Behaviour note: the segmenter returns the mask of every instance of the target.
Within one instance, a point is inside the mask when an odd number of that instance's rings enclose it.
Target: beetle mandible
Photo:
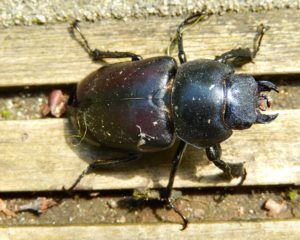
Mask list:
[[[71,114],[71,121],[84,140],[112,148],[118,152],[125,152],[124,157],[110,160],[107,165],[139,158],[143,153],[160,151],[171,147],[178,138],[179,143],[174,157],[167,187],[163,198],[169,206],[179,214],[184,222],[183,228],[187,227],[187,220],[170,199],[175,175],[187,145],[189,144],[197,148],[205,148],[207,157],[230,178],[241,177],[241,183],[245,180],[246,171],[242,163],[227,163],[221,159],[221,148],[220,143],[229,138],[234,129],[240,130],[249,128],[253,123],[268,123],[276,118],[278,114],[270,115],[262,114],[260,110],[264,110],[270,105],[268,99],[262,92],[274,90],[278,91],[273,83],[266,81],[256,81],[252,76],[244,74],[235,74],[234,69],[231,65],[241,65],[252,61],[258,52],[266,29],[263,25],[259,26],[253,49],[245,48],[233,49],[212,60],[202,59],[187,61],[183,45],[183,29],[187,26],[209,17],[210,13],[201,12],[193,15],[184,20],[178,27],[176,36],[180,66],[178,66],[174,58],[167,56],[162,56],[144,59],[140,56],[130,52],[114,52],[92,49],[79,27],[78,21],[73,22],[72,31],[76,30],[83,40],[82,45],[94,61],[110,58],[131,58],[132,62],[121,62],[102,67],[89,75],[77,85],[76,93],[69,100],[69,110]],[[106,164],[101,161],[95,161],[81,174],[70,189],[74,188],[85,174]]]

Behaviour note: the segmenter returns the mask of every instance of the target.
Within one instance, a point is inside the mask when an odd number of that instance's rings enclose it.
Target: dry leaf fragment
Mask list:
[[[23,211],[32,211],[39,214],[43,213],[48,209],[58,204],[58,203],[51,198],[40,197],[38,198],[32,202],[31,203],[20,206],[18,211],[20,212]]]
[[[284,203],[285,202],[279,203],[272,199],[269,199],[265,202],[264,207],[268,212],[267,211],[267,216],[271,217],[275,217],[276,216],[280,213],[285,209],[286,209],[286,204]]]
[[[1,198],[0,201],[0,211],[4,213],[6,216],[11,217],[16,217],[16,215],[14,211],[8,209],[6,205],[5,200],[4,202]]]

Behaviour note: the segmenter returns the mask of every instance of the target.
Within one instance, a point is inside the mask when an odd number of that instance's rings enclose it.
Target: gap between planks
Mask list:
[[[256,75],[263,74],[287,74],[300,72],[300,34],[299,30],[300,10],[284,9],[255,13],[228,13],[221,16],[213,16],[208,20],[197,25],[187,31],[184,37],[184,44],[189,60],[200,58],[212,59],[218,55],[237,47],[252,47],[257,26],[262,23],[270,27],[263,39],[262,45],[254,63],[250,63],[243,67],[240,71]],[[68,24],[35,26],[26,27],[22,26],[5,29],[0,29],[0,87],[52,84],[66,84],[78,82],[93,70],[97,69],[100,65],[91,62],[86,53],[70,35],[67,30]],[[115,51],[131,51],[147,57],[163,55],[170,42],[170,38],[174,36],[177,26],[184,18],[165,18],[151,17],[146,19],[130,19],[126,21],[105,20],[92,24],[82,23],[82,30],[86,35],[92,47]]]
[[[185,231],[180,231],[180,224],[151,224],[105,225],[83,226],[36,226],[14,227],[0,227],[0,239],[4,240],[8,239],[13,240],[29,239],[33,240],[37,239],[41,240],[45,239],[49,240],[53,239],[68,240],[79,239],[84,240],[105,239],[109,240],[116,239],[121,240],[144,239],[153,240],[169,238],[173,240],[180,239],[198,240],[203,239],[207,240],[212,239],[216,239],[231,240],[236,239],[251,240],[249,239],[280,240],[285,239],[294,240],[299,239],[300,231],[300,220],[280,220],[276,221],[233,221],[214,223],[190,223],[188,227]]]
[[[72,134],[67,119],[44,119],[42,120],[2,121],[0,125],[0,173],[0,191],[38,191],[61,190],[63,186],[69,187],[91,160],[101,158],[102,153],[83,144],[76,146],[72,143]],[[291,184],[299,185],[300,175],[300,109],[295,110],[281,110],[276,121],[266,125],[256,125],[248,130],[236,131],[233,136],[222,144],[223,150],[223,159],[232,162],[244,162],[248,172],[247,178],[244,185],[268,185]],[[82,180],[77,189],[127,189],[145,187],[149,188],[166,186],[170,169],[171,160],[174,149],[156,154],[150,154],[138,161],[120,165],[110,169],[105,169],[87,176]],[[204,151],[189,147],[185,155],[175,180],[175,188],[237,185],[238,180],[227,181],[223,179],[220,171],[207,161]]]

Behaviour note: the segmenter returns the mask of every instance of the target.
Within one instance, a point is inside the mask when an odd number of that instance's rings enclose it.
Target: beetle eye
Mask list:
[[[245,129],[250,127],[254,123],[266,123],[270,122],[276,118],[278,114],[270,115],[262,114],[261,111],[264,111],[271,106],[268,96],[264,93],[273,90],[278,92],[277,87],[273,83],[266,81],[260,81],[256,82],[254,78],[248,75],[241,75],[233,75],[227,80],[226,85],[226,104],[224,117],[224,121],[227,126],[232,129]]]

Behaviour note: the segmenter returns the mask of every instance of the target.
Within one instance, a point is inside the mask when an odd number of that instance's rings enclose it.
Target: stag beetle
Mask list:
[[[197,148],[205,148],[207,157],[230,178],[241,177],[241,183],[246,178],[246,171],[241,163],[227,163],[221,159],[221,148],[220,143],[229,138],[233,129],[241,130],[249,128],[253,123],[268,123],[275,119],[278,114],[268,115],[260,113],[270,106],[268,98],[262,92],[274,90],[278,90],[273,83],[266,81],[256,81],[252,76],[244,74],[235,74],[233,65],[244,64],[253,60],[259,50],[266,29],[262,24],[258,28],[257,35],[254,40],[254,49],[245,48],[233,49],[212,60],[202,59],[187,61],[183,45],[183,29],[187,26],[209,17],[211,14],[202,12],[193,15],[184,20],[178,27],[176,37],[178,48],[178,57],[181,65],[177,66],[176,60],[169,56],[162,56],[144,59],[139,55],[129,52],[114,52],[91,49],[87,40],[80,30],[78,21],[74,22],[72,26],[73,35],[75,29],[82,39],[81,44],[89,54],[94,61],[110,58],[131,58],[131,62],[121,62],[102,67],[89,75],[78,84],[75,94],[69,98],[69,108],[71,121],[83,139],[92,143],[112,148],[116,151],[127,152],[124,157],[110,160],[106,163],[95,161],[81,174],[71,188],[72,190],[85,174],[100,167],[104,164],[110,164],[139,158],[143,153],[160,151],[171,147],[177,138],[180,142],[172,162],[172,166],[166,191],[163,197],[168,205],[178,213],[183,221],[183,229],[187,226],[187,220],[183,215],[174,205],[170,198],[175,175],[187,145],[189,144]]]

